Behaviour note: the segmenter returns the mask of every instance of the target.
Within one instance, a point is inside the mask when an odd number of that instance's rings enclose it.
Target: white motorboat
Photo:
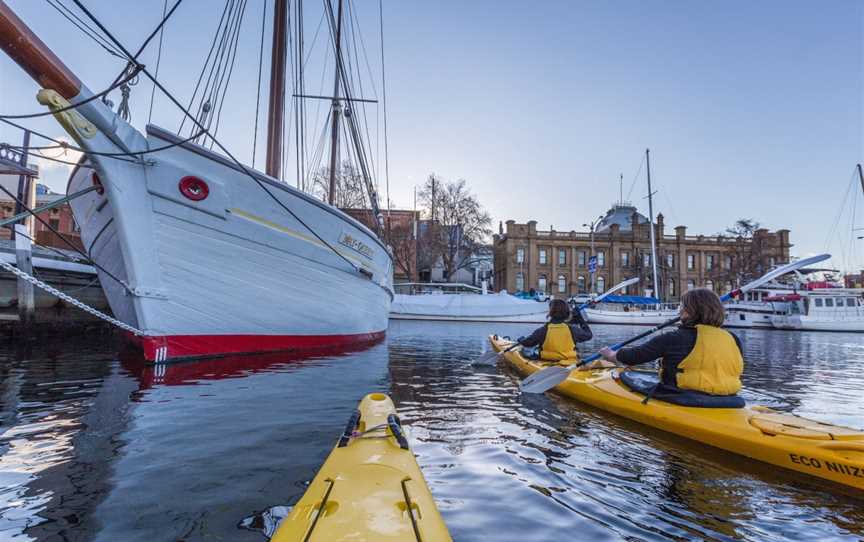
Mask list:
[[[403,283],[395,286],[397,292],[391,305],[390,318],[401,320],[452,321],[526,323],[546,323],[548,311],[548,303],[518,298],[505,292],[490,295],[483,289],[468,285],[451,283]]]
[[[825,288],[801,292],[801,300],[789,303],[785,313],[771,317],[771,324],[778,329],[826,331],[864,332],[864,304],[862,304],[862,289],[842,288]]]

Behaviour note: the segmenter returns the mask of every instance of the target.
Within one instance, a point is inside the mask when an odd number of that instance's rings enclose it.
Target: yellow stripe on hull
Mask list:
[[[558,393],[595,407],[662,430],[747,457],[864,490],[864,432],[782,413],[758,406],[734,409],[684,407],[653,399],[646,404],[642,403],[644,396],[633,393],[614,377],[623,369],[602,369],[589,371],[572,371],[568,378],[553,390]],[[521,374],[527,376],[550,365],[544,362],[526,359],[517,350],[505,354],[506,361]],[[507,348],[512,342],[490,337],[490,341],[496,352]]]
[[[449,542],[451,538],[411,450],[401,447],[388,425],[388,417],[396,412],[391,400],[384,394],[374,393],[366,396],[359,405],[360,420],[354,435],[344,446],[337,445],[327,459],[303,496],[277,530],[272,542],[306,541],[319,542],[359,541],[402,542]]]

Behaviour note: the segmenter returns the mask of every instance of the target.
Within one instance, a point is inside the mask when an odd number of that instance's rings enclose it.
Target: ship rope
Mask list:
[[[0,261],[0,267],[39,288],[80,309],[125,331],[132,333],[137,336],[143,336],[144,332],[104,313],[69,295],[22,271],[16,267],[6,262]]]

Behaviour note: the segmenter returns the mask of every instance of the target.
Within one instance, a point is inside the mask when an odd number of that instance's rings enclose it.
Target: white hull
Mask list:
[[[773,327],[778,329],[808,331],[826,331],[849,332],[864,332],[864,318],[836,319],[838,320],[829,319],[815,318],[807,316],[795,315],[776,316],[772,318]]]
[[[145,356],[152,360],[294,347],[331,346],[381,337],[385,331],[392,294],[392,263],[388,252],[373,233],[342,212],[262,174],[248,169],[273,197],[232,162],[197,145],[188,143],[148,155],[149,165],[98,158],[98,171],[106,193],[92,192],[71,202],[86,247],[94,260],[129,285],[128,290],[100,271],[98,275],[116,317],[145,332]],[[178,183],[189,175],[206,181],[210,194],[197,202],[182,195]],[[71,175],[69,194],[92,185],[92,170],[81,166]],[[180,141],[175,135],[150,127],[146,147],[160,147]]]
[[[678,316],[678,310],[642,311],[638,310],[626,311],[617,311],[587,308],[582,311],[588,324],[609,324],[632,325],[642,325],[651,326],[660,324]]]
[[[390,318],[402,320],[485,322],[532,323],[546,323],[548,312],[548,304],[518,299],[512,296],[497,294],[484,295],[472,294],[445,294],[411,295],[396,294],[391,307]]]

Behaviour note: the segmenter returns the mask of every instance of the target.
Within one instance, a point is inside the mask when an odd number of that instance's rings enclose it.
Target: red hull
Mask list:
[[[196,358],[240,354],[244,354],[345,347],[378,341],[384,337],[385,331],[364,334],[344,335],[287,336],[283,335],[198,335],[152,336],[139,337],[129,334],[128,338],[135,344],[142,348],[145,360],[155,362],[162,362],[187,358]]]

